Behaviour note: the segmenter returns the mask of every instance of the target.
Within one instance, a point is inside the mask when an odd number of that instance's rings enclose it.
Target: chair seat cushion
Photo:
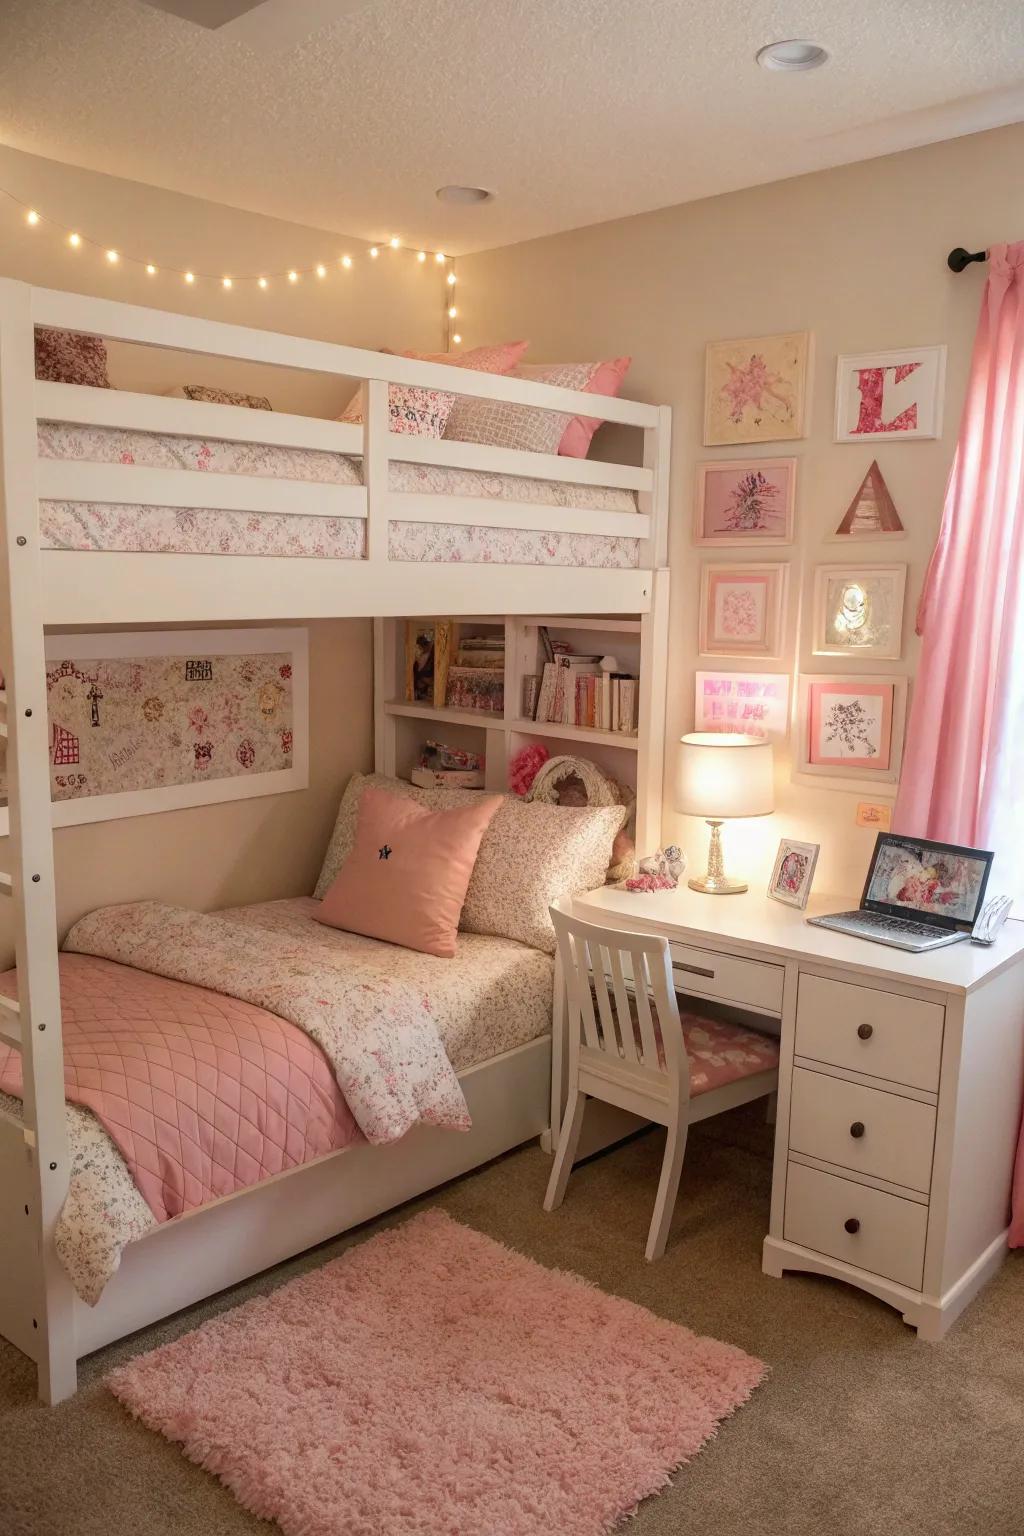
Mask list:
[[[775,1038],[723,1020],[711,1019],[685,1011],[681,1016],[686,1049],[690,1065],[690,1087],[691,1097],[722,1087],[729,1083],[764,1072],[777,1069],[779,1064],[779,1043]]]
[[[690,1073],[690,1096],[694,1097],[751,1076],[778,1069],[780,1052],[778,1039],[721,1019],[705,1017],[687,1010],[679,1009]],[[643,1047],[636,998],[631,993],[629,1003],[637,1052],[642,1055]],[[659,1066],[666,1067],[662,1044],[662,1026],[652,997],[650,1004],[658,1048]],[[599,1034],[603,1034],[595,995],[592,991]]]

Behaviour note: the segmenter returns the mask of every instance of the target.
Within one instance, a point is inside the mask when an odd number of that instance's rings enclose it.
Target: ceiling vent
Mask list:
[[[208,29],[215,30],[260,7],[266,0],[141,0],[149,7],[175,16]]]

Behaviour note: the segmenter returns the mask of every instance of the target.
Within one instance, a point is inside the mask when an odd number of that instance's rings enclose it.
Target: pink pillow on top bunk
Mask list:
[[[390,430],[394,433],[442,438],[445,434],[450,415],[456,403],[456,396],[450,392],[418,386],[389,385]],[[463,354],[422,354],[409,350],[396,355],[428,362],[442,363],[461,368],[505,374],[512,371],[527,349],[528,341],[478,347]],[[361,393],[358,389],[338,419],[348,424],[363,424]],[[389,348],[381,348],[382,353],[394,355]]]
[[[582,386],[583,392],[615,398],[619,393],[626,374],[631,364],[631,357],[621,357],[597,364],[589,380]],[[558,450],[560,455],[586,459],[594,433],[602,423],[599,418],[576,415],[571,418],[561,439]],[[538,378],[543,369],[526,366],[520,371],[524,377]]]
[[[377,788],[366,788],[360,798],[353,848],[323,899],[317,919],[324,924],[444,958],[454,957],[459,920],[483,834],[502,802],[499,796],[481,796],[465,806],[437,811]]]
[[[493,400],[461,396],[456,400],[445,431],[446,438],[520,450],[586,458],[593,435],[601,424],[600,419]],[[509,376],[572,390],[612,396],[618,393],[632,359],[620,358],[610,362],[525,365],[515,367]]]

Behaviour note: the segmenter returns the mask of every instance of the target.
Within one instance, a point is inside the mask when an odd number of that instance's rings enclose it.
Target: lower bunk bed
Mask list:
[[[68,1196],[51,1237],[58,1263],[49,1265],[45,1299],[49,1326],[62,1316],[66,1349],[77,1358],[346,1230],[547,1131],[554,956],[507,938],[462,932],[454,959],[439,959],[317,923],[318,901],[298,898],[206,915],[147,902],[102,909],[81,920],[69,934],[61,962],[71,1172]],[[20,1056],[0,1044],[0,1229],[12,1236],[8,1263],[0,1267],[0,1332],[34,1358],[33,1315],[42,1303],[39,1258],[24,1232],[31,1180],[21,1125]],[[15,994],[15,972],[0,976],[0,992]]]

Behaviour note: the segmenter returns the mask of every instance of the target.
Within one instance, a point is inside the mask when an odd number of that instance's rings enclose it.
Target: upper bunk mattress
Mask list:
[[[361,559],[365,552],[364,519],[100,502],[43,500],[39,503],[42,547],[64,550]],[[363,484],[360,459],[339,453],[43,421],[37,431],[41,458],[251,476],[335,486]],[[617,535],[390,520],[388,557],[393,560],[632,569],[639,567],[640,539]],[[557,508],[636,513],[636,498],[631,491],[457,468],[391,461],[390,490],[415,495],[483,498]]]
[[[505,938],[459,933],[455,958],[441,959],[326,927],[314,921],[319,902],[302,898],[239,908],[221,914],[254,936],[264,933],[286,943],[292,963],[327,994],[385,977],[416,993],[434,1021],[446,1055],[457,1072],[538,1038],[550,1030],[554,958]],[[71,1174],[69,1191],[55,1231],[57,1250],[79,1296],[94,1305],[118,1267],[124,1247],[158,1226],[157,1217],[133,1178],[126,1159],[96,1114],[76,1102],[67,1105]],[[138,969],[102,962],[107,969],[92,981],[93,987],[108,986],[122,972],[126,986],[107,997],[104,1007],[116,1006],[122,1022],[131,1018],[132,978],[142,979]],[[350,1116],[334,1114],[328,1140],[308,1138],[310,1147],[340,1146],[362,1139]],[[20,1117],[21,1100],[0,1091],[0,1108]],[[96,997],[76,997],[71,1010],[98,1007]],[[195,992],[188,984],[164,980],[159,988]],[[13,991],[13,971],[0,978],[0,991]],[[299,1032],[283,1018],[282,1031],[293,1037]]]

